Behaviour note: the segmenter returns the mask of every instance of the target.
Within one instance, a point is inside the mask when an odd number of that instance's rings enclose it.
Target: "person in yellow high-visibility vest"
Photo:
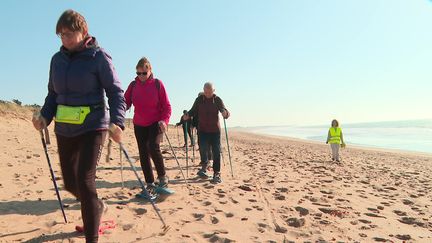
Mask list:
[[[340,146],[345,147],[345,143],[344,143],[342,130],[339,126],[339,122],[335,119],[333,120],[332,121],[330,129],[329,127],[328,135],[326,143],[330,143],[330,145],[332,152],[332,161],[335,161],[340,162],[339,154],[339,150]]]

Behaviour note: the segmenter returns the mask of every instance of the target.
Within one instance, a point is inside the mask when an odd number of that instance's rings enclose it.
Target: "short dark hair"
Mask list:
[[[68,29],[72,31],[78,31],[82,33],[88,33],[88,26],[85,19],[82,15],[75,11],[71,9],[64,11],[62,15],[60,17],[57,22],[56,29],[56,34],[59,34],[64,28]]]
[[[334,119],[333,118],[331,125],[332,127],[334,122],[335,124],[336,122],[336,127],[339,127],[339,123],[338,120]]]

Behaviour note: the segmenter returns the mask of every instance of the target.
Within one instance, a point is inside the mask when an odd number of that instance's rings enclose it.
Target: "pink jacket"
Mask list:
[[[158,91],[155,81],[152,74],[145,82],[141,82],[137,76],[135,79],[135,83],[133,80],[129,85],[125,93],[125,99],[128,110],[133,103],[134,107],[134,111],[133,124],[140,126],[148,126],[156,122],[163,121],[168,125],[171,114],[171,106],[163,83],[159,80],[160,87]]]

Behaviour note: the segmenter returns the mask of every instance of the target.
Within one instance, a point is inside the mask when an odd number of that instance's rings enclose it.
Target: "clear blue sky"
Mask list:
[[[110,53],[124,89],[134,77],[135,65],[140,57],[145,56],[151,60],[155,75],[165,83],[173,108],[172,122],[177,122],[182,110],[190,108],[196,96],[206,81],[214,81],[216,92],[224,101],[232,115],[228,122],[228,126],[239,126],[307,124],[327,124],[333,118],[338,118],[342,123],[431,118],[432,90],[431,58],[432,54],[432,2],[427,0],[373,0],[351,1],[342,0],[254,1],[250,0],[192,1],[49,1],[1,0],[0,5],[1,44],[0,53],[0,100],[20,99],[25,104],[42,104],[47,92],[47,80],[51,56],[59,49],[61,42],[55,34],[56,21],[64,10],[72,8],[85,16],[89,25],[89,32],[97,38],[100,45]]]

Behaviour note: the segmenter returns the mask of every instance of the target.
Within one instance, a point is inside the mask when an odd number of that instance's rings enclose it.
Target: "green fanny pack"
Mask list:
[[[56,122],[72,124],[83,124],[87,116],[90,112],[91,110],[90,106],[74,106],[58,105],[55,120]]]

